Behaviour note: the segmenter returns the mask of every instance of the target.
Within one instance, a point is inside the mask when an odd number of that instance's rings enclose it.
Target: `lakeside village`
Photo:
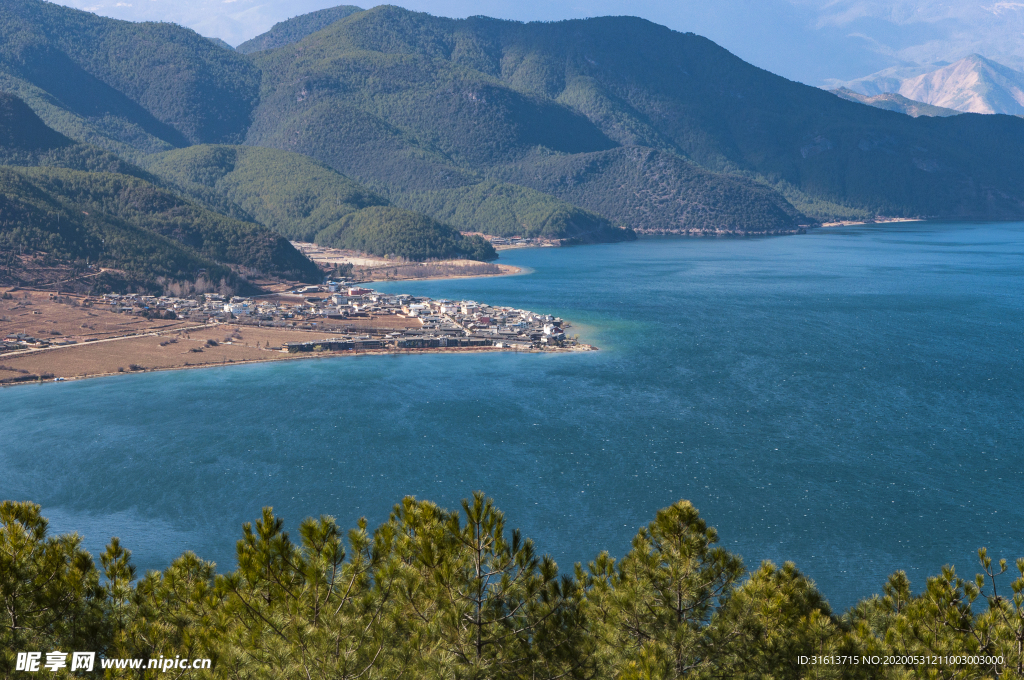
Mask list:
[[[397,350],[443,348],[489,348],[528,351],[578,351],[595,349],[566,334],[567,323],[560,318],[508,307],[496,307],[471,301],[436,300],[404,294],[387,294],[349,284],[343,280],[257,297],[227,297],[216,294],[206,294],[188,298],[110,293],[74,302],[84,307],[155,319],[177,320],[206,325],[225,324],[308,331],[323,331],[323,338],[285,343],[276,350],[291,353],[330,351]],[[5,337],[0,351],[12,351],[91,341],[66,338],[35,338],[20,333]]]

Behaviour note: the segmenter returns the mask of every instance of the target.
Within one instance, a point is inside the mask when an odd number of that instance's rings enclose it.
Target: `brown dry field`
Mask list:
[[[15,299],[6,300],[0,299],[0,339],[10,333],[25,333],[33,337],[58,340],[62,337],[82,341],[88,338],[106,338],[144,332],[164,331],[195,325],[188,322],[160,320],[151,321],[143,318],[111,312],[103,307],[77,307],[53,302],[48,292],[17,290],[11,294]],[[84,296],[68,296],[80,301]]]
[[[46,374],[71,379],[130,373],[132,364],[141,367],[135,370],[162,370],[219,366],[243,363],[285,360],[297,360],[329,356],[355,355],[351,352],[290,354],[265,347],[280,347],[283,343],[322,339],[331,335],[320,331],[304,331],[220,324],[186,331],[124,338],[16,354],[0,355],[0,379],[18,377],[22,371],[37,375]],[[506,351],[488,347],[439,350],[409,350],[402,353],[446,352],[465,351]],[[214,347],[206,346],[207,338],[221,343]],[[234,334],[230,344],[224,344],[224,339]],[[173,338],[176,342],[160,345]],[[368,354],[383,354],[379,351]]]

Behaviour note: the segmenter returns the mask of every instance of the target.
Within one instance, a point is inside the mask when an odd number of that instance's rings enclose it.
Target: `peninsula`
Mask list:
[[[553,352],[586,351],[596,349],[567,334],[568,323],[558,317],[466,300],[439,300],[402,294],[385,294],[344,281],[329,281],[325,284],[295,287],[291,290],[251,297],[210,294],[182,297],[108,293],[100,296],[73,295],[13,289],[0,293],[0,385],[67,380],[125,373],[364,353],[465,352],[490,351]]]

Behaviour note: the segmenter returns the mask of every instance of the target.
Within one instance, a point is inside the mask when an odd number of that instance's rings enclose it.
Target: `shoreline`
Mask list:
[[[922,222],[927,220],[924,218],[880,218],[875,220],[853,221],[842,221],[822,223],[821,228],[830,228],[848,226],[858,226],[872,224],[887,224],[913,222]]]
[[[430,262],[413,262],[369,255],[358,251],[319,246],[314,243],[299,241],[290,241],[294,247],[320,267],[330,270],[340,266],[351,266],[351,278],[362,283],[415,280],[437,280],[507,276],[524,273],[522,268],[498,263],[461,259],[442,260]],[[388,272],[387,276],[381,276],[380,272]]]
[[[525,275],[533,272],[531,268],[502,264],[494,264],[501,269],[501,273],[491,274],[458,274],[436,275],[418,277],[396,278],[376,278],[357,281],[366,284],[375,283],[392,283],[410,281],[432,281],[483,278],[496,278]]]
[[[586,352],[599,351],[597,347],[582,343],[575,348],[569,349],[565,348],[542,350],[535,349],[527,350],[512,348],[488,347],[417,348],[377,350],[326,351],[315,353],[292,353],[275,350],[280,356],[251,359],[230,360],[200,364],[190,364],[145,368],[141,370],[112,371],[97,373],[88,373],[66,376],[56,376],[39,379],[0,383],[0,389],[59,382],[73,382],[98,378],[107,378],[122,375],[135,375],[148,373],[182,371],[197,369],[206,369],[290,361],[299,361],[367,356],[411,356],[431,354],[473,354],[496,353],[535,354],[570,354]],[[56,351],[69,348],[62,347],[43,350],[30,351],[28,354]]]

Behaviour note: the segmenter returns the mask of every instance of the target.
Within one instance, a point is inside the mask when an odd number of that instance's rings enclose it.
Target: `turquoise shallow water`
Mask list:
[[[995,556],[1024,557],[1024,358],[1024,224],[914,224],[819,231],[805,236],[749,240],[663,239],[615,245],[505,252],[501,260],[533,270],[519,277],[391,284],[380,288],[439,297],[468,298],[562,315],[602,351],[576,355],[443,355],[342,358],[139,375],[0,390],[0,497],[38,501],[58,531],[78,530],[94,552],[116,534],[133,550],[140,568],[161,568],[187,548],[230,569],[241,524],[270,504],[293,526],[305,515],[328,513],[349,527],[363,514],[377,524],[404,493],[452,506],[476,488],[494,496],[513,527],[519,527],[565,568],[604,549],[621,556],[637,528],[678,498],[689,498],[750,567],[762,559],[795,561],[840,609],[880,589],[888,572],[905,568],[916,585],[950,561],[973,575],[975,548],[987,545]]]

